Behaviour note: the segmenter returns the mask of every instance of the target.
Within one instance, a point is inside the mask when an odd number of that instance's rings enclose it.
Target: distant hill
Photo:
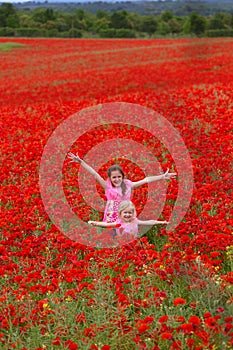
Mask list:
[[[214,15],[217,12],[222,12],[233,13],[233,0],[207,0],[203,1],[195,0],[177,0],[153,1],[149,0],[141,1],[143,0],[129,1],[116,1],[112,0],[104,1],[99,1],[95,0],[91,1],[81,0],[77,1],[63,0],[50,0],[48,1],[40,2],[35,1],[21,2],[14,2],[14,6],[19,9],[27,11],[35,9],[39,7],[42,8],[51,8],[66,13],[71,13],[77,9],[82,9],[87,12],[94,13],[100,10],[110,13],[117,11],[125,10],[129,12],[136,13],[143,15],[158,15],[165,10],[170,10],[175,16],[189,16],[191,12],[195,11],[204,16]],[[12,0],[10,1],[4,0],[4,2],[12,2]]]

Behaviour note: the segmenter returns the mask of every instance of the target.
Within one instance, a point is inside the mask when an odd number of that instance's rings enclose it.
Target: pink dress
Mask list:
[[[114,222],[117,220],[118,216],[118,208],[120,203],[124,200],[130,200],[131,196],[132,185],[132,181],[125,179],[124,178],[124,182],[126,185],[126,190],[124,195],[122,195],[122,191],[121,187],[113,187],[111,182],[108,178],[107,181],[107,190],[106,188],[105,193],[107,200],[107,201],[105,209],[103,221],[108,222]]]
[[[119,229],[117,226],[116,230],[116,234],[119,235],[128,235],[126,234],[136,237],[138,237],[138,219],[136,218],[134,218],[132,222],[128,223],[122,223],[118,218],[116,222],[116,223],[120,225]]]

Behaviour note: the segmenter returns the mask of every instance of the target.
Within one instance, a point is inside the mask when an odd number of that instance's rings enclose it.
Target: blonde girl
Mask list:
[[[166,221],[148,220],[141,220],[137,219],[136,214],[136,210],[134,205],[131,201],[127,200],[121,202],[118,209],[118,219],[114,222],[110,223],[102,221],[103,222],[97,221],[88,221],[88,224],[92,226],[96,226],[106,228],[111,227],[116,228],[116,233],[119,234],[129,234],[134,236],[138,236],[138,226],[140,225],[151,226],[159,224],[168,224],[168,222]]]

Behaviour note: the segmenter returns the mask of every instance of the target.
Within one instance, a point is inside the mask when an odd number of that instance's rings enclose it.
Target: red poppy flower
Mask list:
[[[172,340],[173,338],[173,334],[168,332],[165,332],[161,334],[161,338],[165,340]]]
[[[186,304],[186,299],[184,299],[179,297],[175,299],[174,298],[173,303],[175,306],[182,305]]]

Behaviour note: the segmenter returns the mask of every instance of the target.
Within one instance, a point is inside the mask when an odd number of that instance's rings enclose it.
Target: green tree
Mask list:
[[[19,27],[22,28],[31,28],[36,27],[36,23],[33,21],[32,16],[28,15],[30,14],[23,13],[21,14],[19,14]]]
[[[59,32],[65,32],[69,30],[71,28],[69,23],[71,23],[71,21],[67,20],[71,17],[70,16],[69,14],[59,14],[56,19],[55,21],[56,27]]]
[[[206,28],[206,19],[195,12],[192,12],[185,22],[183,28],[185,33],[192,33],[198,36],[199,36],[205,32]]]
[[[162,12],[161,16],[160,16],[162,21],[167,22],[173,18],[173,14],[170,10],[166,10]]]
[[[122,28],[120,29],[116,29],[116,32],[115,37],[120,38],[135,38],[136,36],[135,37],[135,32],[133,30],[129,29]]]
[[[96,20],[94,24],[94,28],[92,29],[98,33],[102,32],[101,31],[109,29],[110,22],[111,21],[104,17],[102,18],[100,18]]]
[[[169,24],[163,21],[160,21],[158,25],[158,30],[157,30],[159,34],[164,35],[169,34],[170,32],[170,28]]]
[[[101,33],[99,33],[101,38],[112,38],[116,37],[116,29],[112,28],[108,28],[110,29],[104,29],[99,32]]]
[[[209,19],[208,25],[208,29],[223,29],[227,26],[225,24],[226,18],[225,14],[221,13],[217,13]]]
[[[181,32],[182,30],[182,26],[180,22],[175,18],[173,18],[169,20],[168,23],[168,24],[170,28],[170,32],[176,34]]]
[[[141,16],[140,16],[136,13],[129,13],[128,18],[128,20],[130,23],[131,28],[136,31],[140,31],[141,25]]]
[[[151,15],[147,16],[143,16],[142,18],[141,25],[141,31],[146,33],[150,36],[155,33],[158,27],[158,22],[155,16]]]
[[[97,19],[101,19],[104,18],[109,19],[110,15],[106,12],[101,10],[98,10],[96,13],[96,17]]]
[[[188,16],[184,21],[182,28],[182,31],[186,34],[190,34],[191,32],[191,28],[190,19]]]
[[[72,16],[72,28],[74,28],[78,29],[82,31],[90,31],[94,30],[94,17],[90,14],[81,9],[77,9]]]
[[[86,15],[85,17],[85,11],[82,9],[76,9],[74,14],[77,19],[81,21],[81,20],[85,19]]]
[[[48,21],[55,20],[56,17],[54,12],[53,9],[47,8],[37,8],[33,11],[32,16],[32,17],[35,22],[44,24]]]
[[[68,32],[68,37],[73,38],[81,38],[82,36],[82,32],[79,30],[75,28],[71,28]]]
[[[57,29],[55,21],[49,20],[47,22],[41,25],[41,27],[42,29],[51,30]]]
[[[123,28],[128,29],[132,29],[131,26],[131,24],[129,20],[129,15],[127,11],[123,10],[118,12],[113,12],[113,13],[110,17],[110,25],[112,28],[119,29]]]
[[[91,32],[95,31],[95,26],[96,16],[92,14],[88,13],[87,12],[84,19],[85,23],[85,30],[89,32]]]
[[[16,28],[19,24],[19,17],[13,5],[9,3],[5,3],[0,6],[0,27],[6,27]]]
[[[9,15],[7,19],[6,20],[6,26],[13,28],[17,28],[18,27],[20,22],[19,17],[18,15]]]

